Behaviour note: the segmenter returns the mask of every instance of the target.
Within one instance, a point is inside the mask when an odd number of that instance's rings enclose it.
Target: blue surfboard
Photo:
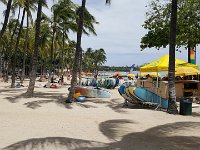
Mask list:
[[[141,87],[136,87],[134,90],[135,95],[139,98],[144,102],[149,102],[159,104],[157,105],[161,104],[161,107],[167,109],[168,107],[168,100],[161,97],[154,93],[150,91],[145,88]]]

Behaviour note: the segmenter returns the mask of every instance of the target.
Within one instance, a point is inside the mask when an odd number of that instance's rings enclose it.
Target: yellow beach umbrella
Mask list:
[[[176,70],[175,75],[178,76],[182,76],[195,75],[200,74],[200,71],[197,69],[190,67],[180,67],[176,68],[175,72]]]
[[[127,74],[127,77],[131,77],[131,78],[136,76],[133,74]]]
[[[85,72],[81,72],[81,75],[85,75]]]

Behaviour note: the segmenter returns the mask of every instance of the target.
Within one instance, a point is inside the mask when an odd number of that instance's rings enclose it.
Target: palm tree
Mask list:
[[[12,3],[12,0],[8,0],[7,5],[6,13],[5,16],[3,26],[0,32],[0,42],[1,44],[1,40],[4,33],[6,29],[9,17]],[[2,1],[3,0],[1,0],[1,1]]]
[[[23,63],[22,70],[21,81],[21,85],[23,83],[25,76],[25,69],[26,57],[26,53],[28,50],[29,34],[28,36],[29,31],[28,33],[29,29],[29,4],[27,1],[27,13],[26,20],[27,18],[26,22],[27,20],[26,34],[26,38],[23,54]]]
[[[19,43],[21,35],[23,23],[24,21],[26,9],[24,8],[22,16],[21,24],[20,25],[19,32],[17,38],[15,49],[14,54],[13,52],[12,67],[12,77],[11,88],[14,88],[15,86],[15,72],[17,60],[16,56],[18,51]]]
[[[34,50],[32,62],[32,66],[31,70],[30,79],[29,86],[26,93],[27,97],[33,97],[33,93],[34,89],[36,76],[37,62],[39,50],[40,33],[40,26],[41,20],[42,8],[43,0],[38,0],[38,5],[37,16],[35,30],[35,39]]]
[[[168,72],[169,80],[168,79],[169,87],[169,100],[168,113],[177,114],[178,112],[176,103],[176,99],[175,82],[175,55],[176,37],[176,33],[177,15],[177,0],[172,0],[172,11],[171,16],[170,33],[170,37],[169,54],[169,68]]]
[[[1,56],[2,56],[0,60],[1,61],[2,70],[1,70],[3,74],[3,78],[6,83],[7,81],[7,73],[6,75],[7,71],[8,66],[7,68],[8,64],[9,56],[10,51],[11,53],[10,49],[7,49],[11,34],[10,32],[6,31],[3,36],[0,47],[1,49]]]
[[[21,22],[18,35],[17,38],[16,44],[15,51],[13,54],[12,65],[12,80],[11,87],[14,88],[15,86],[15,71],[17,60],[16,56],[18,51],[19,44],[21,36],[22,29],[24,21],[26,11],[27,13],[27,26],[29,21],[28,15],[32,16],[31,15],[30,11],[29,13],[30,7],[33,11],[34,9],[34,5],[35,1],[33,0],[14,0],[12,7],[12,10],[15,12],[14,10],[17,8],[19,8],[18,18],[20,14],[20,8],[24,8],[23,11]],[[23,68],[23,73],[26,71],[24,71],[25,69],[25,54],[27,50],[28,38],[28,28],[26,31],[26,39],[24,51]],[[24,77],[24,75],[21,80],[22,83]],[[16,25],[17,27],[17,24]]]
[[[1,40],[3,35],[6,30],[7,25],[10,13],[12,2],[12,0],[8,0],[7,5],[6,13],[5,16],[3,25],[1,30],[0,31],[0,46],[1,44]],[[1,69],[1,65],[0,67],[0,78],[1,76],[2,70]],[[0,53],[0,60],[2,56],[1,53],[0,51]],[[5,1],[1,0],[2,2],[7,3]]]
[[[25,68],[26,58],[26,54],[28,51],[29,35],[29,18],[32,22],[32,16],[31,11],[35,12],[36,8],[35,4],[36,2],[36,0],[26,0],[24,3],[24,5],[26,9],[26,22],[27,20],[26,25],[27,25],[26,30],[25,44],[23,54],[23,63],[22,70],[21,79],[21,83],[23,83],[25,76]]]
[[[69,29],[74,32],[76,32],[77,31],[76,26],[76,21],[75,23],[76,18],[75,9],[76,9],[76,5],[70,0],[61,0],[58,2],[59,3],[52,6],[52,7],[54,14],[56,17],[58,21],[59,26],[61,27],[62,33],[62,58],[61,73],[63,73],[64,63],[64,54],[65,40],[69,38],[68,37],[65,33],[69,31]]]
[[[80,51],[82,50],[81,47],[81,41],[83,28],[84,12],[86,1],[87,0],[82,0],[82,4],[81,9],[79,15],[79,21],[78,25],[77,40],[76,49],[74,63],[72,73],[71,86],[70,91],[68,97],[69,101],[72,101],[73,100],[74,88],[77,84],[77,75],[79,63],[79,59]]]
[[[64,59],[64,53],[65,41],[66,37],[68,38],[66,34],[66,32],[70,32],[68,31],[70,30],[74,32],[77,32],[78,16],[81,10],[81,8],[77,8],[75,4],[70,1],[72,0],[60,0],[58,4],[53,5],[53,7],[52,8],[54,13],[54,17],[56,18],[58,24],[62,31],[62,62],[61,69],[63,73]],[[93,24],[96,23],[97,23],[94,17],[85,9],[84,14],[83,29],[83,33],[89,35],[89,32],[95,35],[96,35],[95,30]],[[82,61],[80,60],[82,53],[80,53],[80,54],[79,61]],[[81,69],[81,64],[80,67]]]
[[[68,41],[70,42],[66,45],[64,53],[64,56],[66,56],[64,59],[64,65],[74,66],[73,65],[74,61],[73,61],[75,57],[76,46],[76,42],[74,41]]]
[[[89,32],[95,35],[97,35],[95,31],[94,25],[93,25],[94,23],[97,24],[99,23],[95,21],[97,20],[94,17],[94,15],[93,17],[85,7],[84,14],[83,27],[82,31],[84,34],[89,35]],[[82,69],[82,57],[83,53],[82,55],[83,50],[80,50],[79,59],[79,72],[78,70],[79,74],[78,73],[79,77],[79,86],[81,83],[82,74],[81,76]],[[77,14],[79,14],[81,10],[81,8],[78,8],[77,10]],[[78,22],[77,23],[78,25]]]
[[[105,49],[99,48],[101,49],[95,50],[94,57],[94,64],[96,72],[97,75],[98,73],[99,66],[106,62],[106,54],[104,50]]]
[[[21,7],[18,7],[18,15],[17,20],[13,19],[10,19],[9,23],[8,24],[8,28],[10,25],[11,29],[14,24],[14,30],[13,28],[12,34],[10,38],[9,44],[7,45],[7,49],[12,49],[13,40],[15,35],[16,34],[19,23],[19,20],[21,11]],[[15,7],[13,10],[13,4],[11,7],[14,14],[15,10],[14,12]],[[7,77],[5,81],[7,82]]]
[[[92,48],[88,48],[84,54],[83,55],[83,62],[81,63],[85,64],[82,66],[84,66],[84,70],[88,70],[89,71],[93,69],[92,67],[93,65],[93,60],[94,56],[93,58],[94,50],[93,52]]]
[[[3,50],[2,48],[3,62],[3,68],[4,82],[8,82],[8,72],[10,65],[11,67],[10,63],[11,59],[11,54],[13,53],[12,49],[13,51],[13,44],[10,42],[12,41],[14,36],[13,33],[15,29],[16,31],[16,24],[17,24],[19,23],[15,23],[19,21],[15,19],[10,19],[9,24],[8,22],[6,33],[5,31],[2,39],[1,44],[4,48]]]
[[[43,20],[41,23],[41,32],[40,36],[41,34],[40,43],[40,57],[43,61],[42,67],[43,67],[42,71],[42,75],[44,75],[43,72],[44,74],[44,70],[46,70],[46,69],[50,67],[47,66],[47,62],[49,61],[50,54],[51,44],[51,40],[50,40],[52,37],[51,27],[49,25],[49,20]],[[45,75],[46,75],[46,71],[45,71]]]
[[[72,75],[71,86],[70,91],[68,97],[69,102],[73,101],[74,88],[77,84],[77,75],[79,64],[79,59],[82,48],[81,50],[81,41],[83,29],[84,14],[85,8],[86,0],[82,0],[82,4],[81,9],[79,15],[78,25],[77,40],[76,50],[74,62]],[[110,4],[111,0],[106,0],[106,4]]]

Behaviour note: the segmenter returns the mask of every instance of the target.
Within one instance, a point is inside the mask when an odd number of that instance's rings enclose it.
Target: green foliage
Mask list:
[[[78,14],[80,10],[80,6],[76,5],[70,0],[57,0],[51,9],[53,14],[52,17],[48,17],[46,14],[42,13],[41,23],[41,28],[39,44],[39,50],[38,67],[48,70],[50,68],[51,60],[50,62],[51,54],[51,50],[53,31],[55,31],[55,37],[53,41],[53,67],[59,69],[61,68],[62,62],[64,67],[68,66],[73,67],[74,62],[76,43],[75,41],[71,41],[68,36],[69,31],[77,32],[78,25],[77,27],[78,18]],[[28,38],[26,38],[26,34],[27,28],[25,22],[20,39],[17,57],[17,68],[22,68],[23,59],[26,40],[28,40],[27,52],[25,52],[26,58],[26,70],[30,70],[31,66],[31,61],[33,54],[35,39],[35,21],[32,20],[32,14],[37,8],[38,0],[14,0],[11,8],[13,14],[8,23],[7,29],[2,39],[0,55],[2,55],[3,61],[7,60],[9,64],[11,62],[12,58],[11,54],[14,53],[14,49],[16,44],[16,41],[19,30],[20,19],[15,18],[20,11],[20,9],[25,8],[30,22],[28,32]],[[96,35],[94,24],[98,23],[93,15],[85,8],[84,19],[84,27],[83,32],[87,35],[92,34]],[[101,49],[96,51],[95,55],[101,59],[93,61],[93,69],[96,69],[106,61],[105,50]],[[45,0],[43,2],[43,7],[48,7]],[[15,28],[15,27],[16,25],[16,31],[13,35]],[[12,34],[13,34],[12,42],[11,41]]]
[[[143,51],[145,48],[149,48],[154,47],[158,49],[162,47],[166,47],[169,43],[169,34],[171,6],[171,1],[154,0],[149,4],[149,9],[146,14],[147,18],[147,19],[144,23],[143,27],[148,30],[147,34],[144,35],[141,40],[141,44],[140,46]],[[178,6],[177,19],[177,38],[176,47],[185,46],[187,47],[188,45],[193,46],[200,43],[200,1],[198,0],[179,0]]]
[[[97,71],[101,65],[103,65],[106,61],[107,57],[106,59],[106,54],[104,50],[104,49],[101,48],[96,50],[92,50],[91,48],[88,48],[86,52],[83,55],[83,70],[87,70],[92,71],[90,70],[95,70]]]

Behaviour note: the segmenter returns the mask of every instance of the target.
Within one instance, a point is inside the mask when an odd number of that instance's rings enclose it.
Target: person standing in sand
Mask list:
[[[115,77],[115,86],[114,87],[118,86],[120,81],[118,75]]]
[[[97,75],[94,75],[94,79],[93,77],[91,84],[93,87],[97,87]]]

